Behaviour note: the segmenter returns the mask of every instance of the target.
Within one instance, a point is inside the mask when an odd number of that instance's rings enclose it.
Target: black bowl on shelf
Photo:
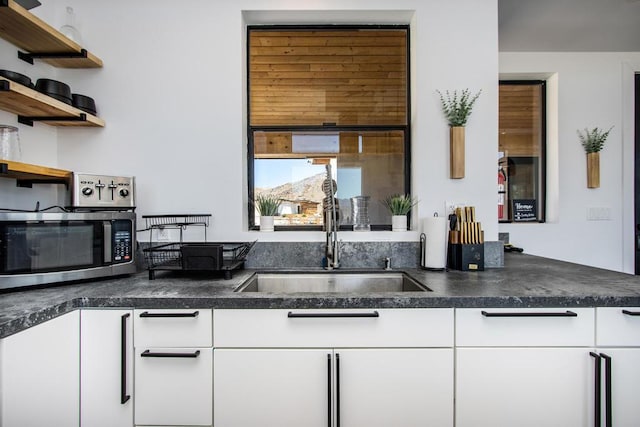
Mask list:
[[[71,91],[70,87],[66,84],[62,82],[50,79],[38,79],[35,85],[35,89],[40,92],[51,97],[66,103],[72,106],[72,100]]]
[[[31,80],[28,76],[15,72],[8,70],[0,70],[0,76],[8,79],[12,81],[28,87],[33,88]]]
[[[72,94],[72,105],[77,108],[96,116],[97,112],[96,105],[94,99],[88,96],[79,94]]]

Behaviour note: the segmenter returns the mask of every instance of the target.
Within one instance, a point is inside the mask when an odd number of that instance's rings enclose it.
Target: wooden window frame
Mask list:
[[[378,131],[395,131],[399,130],[404,132],[404,190],[405,194],[411,194],[411,112],[410,37],[410,25],[248,25],[246,31],[247,38],[246,46],[247,100],[247,136],[248,140],[247,149],[248,203],[247,210],[249,230],[259,230],[260,226],[255,224],[253,200],[255,196],[254,147],[254,133],[279,131],[286,132],[323,132],[330,131],[335,132]],[[251,82],[250,69],[250,32],[257,29],[263,30],[336,30],[380,29],[406,30],[406,113],[407,117],[405,125],[327,125],[255,126],[251,126],[251,95],[250,86]],[[297,226],[275,226],[275,231],[322,231],[324,226],[305,225]],[[391,230],[391,223],[387,224],[371,224],[371,231],[380,231]],[[353,229],[352,225],[340,225],[340,231],[349,231]],[[408,223],[411,224],[411,212],[408,216]]]

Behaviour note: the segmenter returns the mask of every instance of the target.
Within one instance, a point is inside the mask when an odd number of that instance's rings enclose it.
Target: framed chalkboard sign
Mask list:
[[[512,208],[513,214],[513,220],[517,222],[537,221],[537,204],[535,199],[514,199]]]

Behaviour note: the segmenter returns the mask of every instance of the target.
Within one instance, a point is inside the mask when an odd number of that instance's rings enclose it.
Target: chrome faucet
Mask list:
[[[325,197],[323,201],[324,218],[326,237],[325,252],[326,264],[325,268],[328,270],[339,268],[340,264],[339,257],[338,224],[338,219],[337,202],[335,195],[337,188],[337,183],[332,179],[331,168],[331,164],[326,164],[326,178],[323,182],[322,187]]]
[[[391,261],[389,257],[386,257],[383,259],[384,263],[384,270],[392,270],[391,265]]]

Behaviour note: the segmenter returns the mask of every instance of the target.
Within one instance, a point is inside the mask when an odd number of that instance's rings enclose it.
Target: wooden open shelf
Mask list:
[[[79,54],[83,52],[82,47],[22,7],[13,0],[0,0],[0,37],[10,42],[19,48],[35,55],[44,54]],[[62,68],[101,68],[103,64],[102,60],[88,51],[85,57],[65,57],[39,58],[43,61],[51,65]]]
[[[54,126],[99,127],[104,127],[106,123],[102,119],[32,89],[2,77],[0,77],[0,109],[14,113],[21,117],[34,118],[39,118],[37,121]],[[64,118],[77,119],[83,114],[87,115],[85,121],[65,121]],[[8,90],[1,89],[8,85]],[[40,120],[43,118],[54,118],[48,119]]]
[[[0,159],[0,177],[17,179],[18,184],[25,183],[29,186],[34,183],[62,183],[66,185],[70,184],[72,173],[71,171],[64,170],[18,162]],[[6,172],[3,170],[6,163]]]

